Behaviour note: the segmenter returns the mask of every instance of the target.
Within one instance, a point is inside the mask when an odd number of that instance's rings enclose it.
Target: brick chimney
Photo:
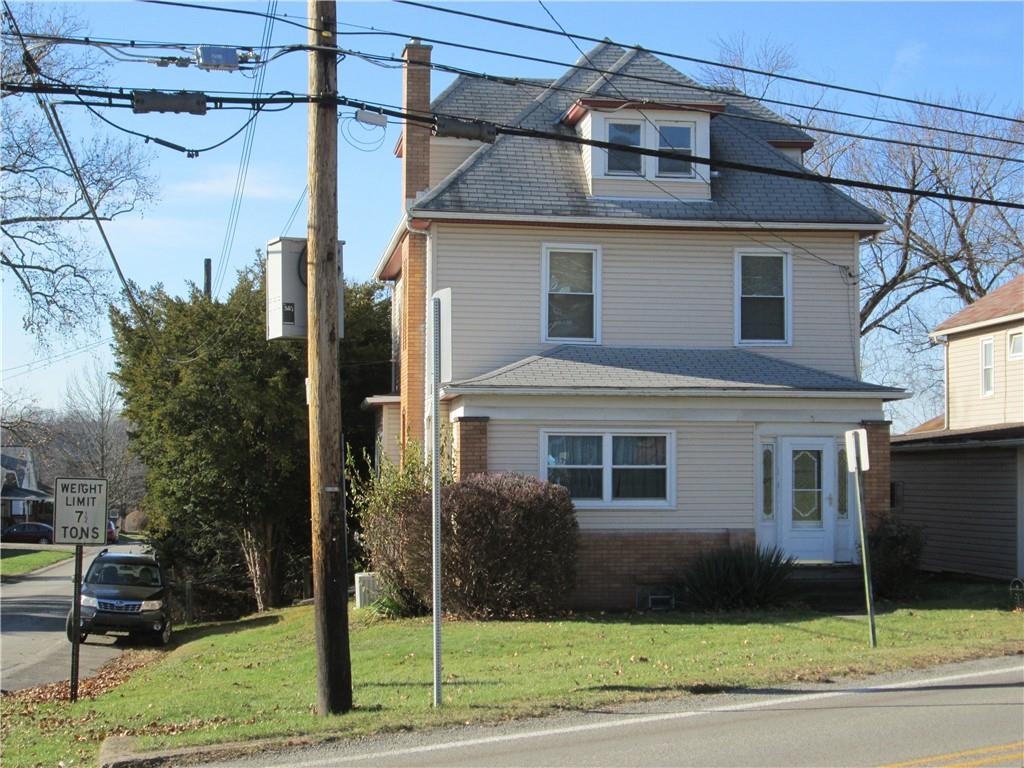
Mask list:
[[[402,246],[402,304],[400,366],[401,421],[403,453],[406,441],[415,440],[422,446],[424,440],[426,325],[426,236],[408,232]],[[429,187],[430,127],[407,120],[403,128],[402,147],[403,173],[403,207],[408,207],[418,194]],[[405,60],[403,106],[408,113],[428,114],[430,109],[430,72],[431,48],[414,39],[406,45],[403,54]]]

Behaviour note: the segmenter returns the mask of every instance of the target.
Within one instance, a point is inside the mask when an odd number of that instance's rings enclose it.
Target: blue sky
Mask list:
[[[637,3],[551,2],[548,6],[567,30],[714,60],[718,38],[742,33],[755,45],[766,38],[791,48],[801,76],[907,96],[946,101],[959,93],[986,100],[991,110],[1004,113],[1021,108],[1024,85],[1024,9],[1023,3],[774,3]],[[281,234],[302,235],[305,224],[304,206],[287,234],[282,230],[306,183],[306,108],[299,105],[285,112],[263,114],[259,118],[237,233],[226,264],[219,260],[242,146],[240,139],[193,159],[161,148],[154,149],[152,171],[159,178],[158,199],[142,213],[110,223],[108,231],[125,273],[146,288],[161,281],[170,292],[184,292],[187,281],[201,282],[203,257],[214,258],[214,271],[227,274],[218,287],[222,296],[233,282],[235,271],[253,260],[255,249]],[[345,271],[348,278],[367,279],[399,216],[399,162],[392,153],[399,126],[390,125],[377,151],[363,151],[343,141],[340,146],[340,235],[346,242]],[[146,40],[259,45],[264,21],[254,17],[131,3],[82,2],[72,5],[93,36]],[[21,331],[22,308],[6,275],[3,290],[2,370],[4,388],[34,396],[43,407],[60,406],[68,379],[95,358],[108,367],[112,358],[102,347],[48,365],[46,360],[110,335],[104,319],[97,330],[66,339],[54,339],[45,351]],[[339,21],[571,61],[579,55],[567,40],[383,2],[339,2]],[[127,127],[190,147],[210,145],[234,132],[248,116],[242,111],[211,112],[205,116],[135,115],[126,110],[110,110],[107,116]],[[107,73],[111,85],[250,92],[253,81],[238,73],[213,73],[140,64],[116,64]],[[348,97],[401,104],[401,72],[349,57],[339,64],[339,90]],[[497,74],[557,77],[560,68],[435,46],[434,61]],[[296,52],[269,64],[264,90],[306,90],[306,55]],[[460,4],[454,7],[546,26],[551,22],[537,2]],[[404,41],[396,37],[356,36],[342,39],[340,46],[399,56]],[[73,140],[114,129],[93,124],[78,107],[61,108]],[[305,43],[304,31],[278,22],[273,33],[273,44]],[[849,94],[835,102],[852,111],[873,111],[876,104]],[[277,13],[303,19],[306,3],[280,2]],[[380,133],[346,123],[362,141],[378,139]],[[267,3],[209,3],[263,12]],[[453,78],[434,72],[433,91],[439,92]],[[699,66],[670,62],[688,74],[700,77]],[[797,101],[811,98],[811,91],[792,91]]]

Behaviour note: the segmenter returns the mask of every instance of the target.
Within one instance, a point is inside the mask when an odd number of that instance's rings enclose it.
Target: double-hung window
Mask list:
[[[544,276],[543,319],[543,340],[558,342],[599,342],[600,301],[600,252],[598,248],[575,246],[549,246],[544,249],[543,268]]]
[[[564,486],[578,506],[666,506],[672,503],[672,442],[670,433],[622,433],[614,432],[574,434],[546,432],[542,434],[542,448],[545,458],[541,470],[548,481]]]
[[[981,353],[981,369],[982,373],[981,382],[981,392],[982,396],[988,396],[993,394],[994,390],[994,340],[990,338],[982,340]]]
[[[789,344],[790,309],[790,297],[789,254],[767,251],[739,251],[736,256],[737,286],[736,308],[737,344]]]
[[[607,154],[607,161],[606,174],[613,175],[642,176],[644,172],[643,167],[643,155],[619,149],[608,149]],[[639,147],[643,147],[643,124],[639,122],[607,122],[608,143]]]
[[[688,158],[693,155],[693,146],[695,130],[695,123],[657,123],[658,139],[658,149],[679,154],[679,158],[657,157],[657,175],[661,177],[693,177],[692,163]]]

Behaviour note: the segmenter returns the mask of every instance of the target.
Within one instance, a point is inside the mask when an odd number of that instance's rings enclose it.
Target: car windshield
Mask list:
[[[86,582],[90,584],[103,585],[145,586],[158,587],[162,585],[159,568],[152,564],[145,563],[105,562],[94,562],[88,571]]]

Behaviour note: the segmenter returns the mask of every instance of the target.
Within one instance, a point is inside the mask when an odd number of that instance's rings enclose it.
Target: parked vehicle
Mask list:
[[[53,527],[44,523],[30,522],[11,525],[0,534],[0,541],[11,543],[28,543],[49,544],[53,543],[54,537]]]
[[[112,552],[104,548],[94,559],[83,581],[80,596],[80,612],[79,639],[83,642],[89,634],[127,633],[134,638],[146,639],[158,645],[165,645],[170,642],[172,630],[170,615],[170,585],[157,559],[151,554]],[[73,641],[73,608],[67,615],[66,631],[69,641]]]
[[[107,523],[107,529],[106,540],[108,544],[112,543],[116,544],[119,539],[119,534],[115,522],[111,519],[108,518]]]

